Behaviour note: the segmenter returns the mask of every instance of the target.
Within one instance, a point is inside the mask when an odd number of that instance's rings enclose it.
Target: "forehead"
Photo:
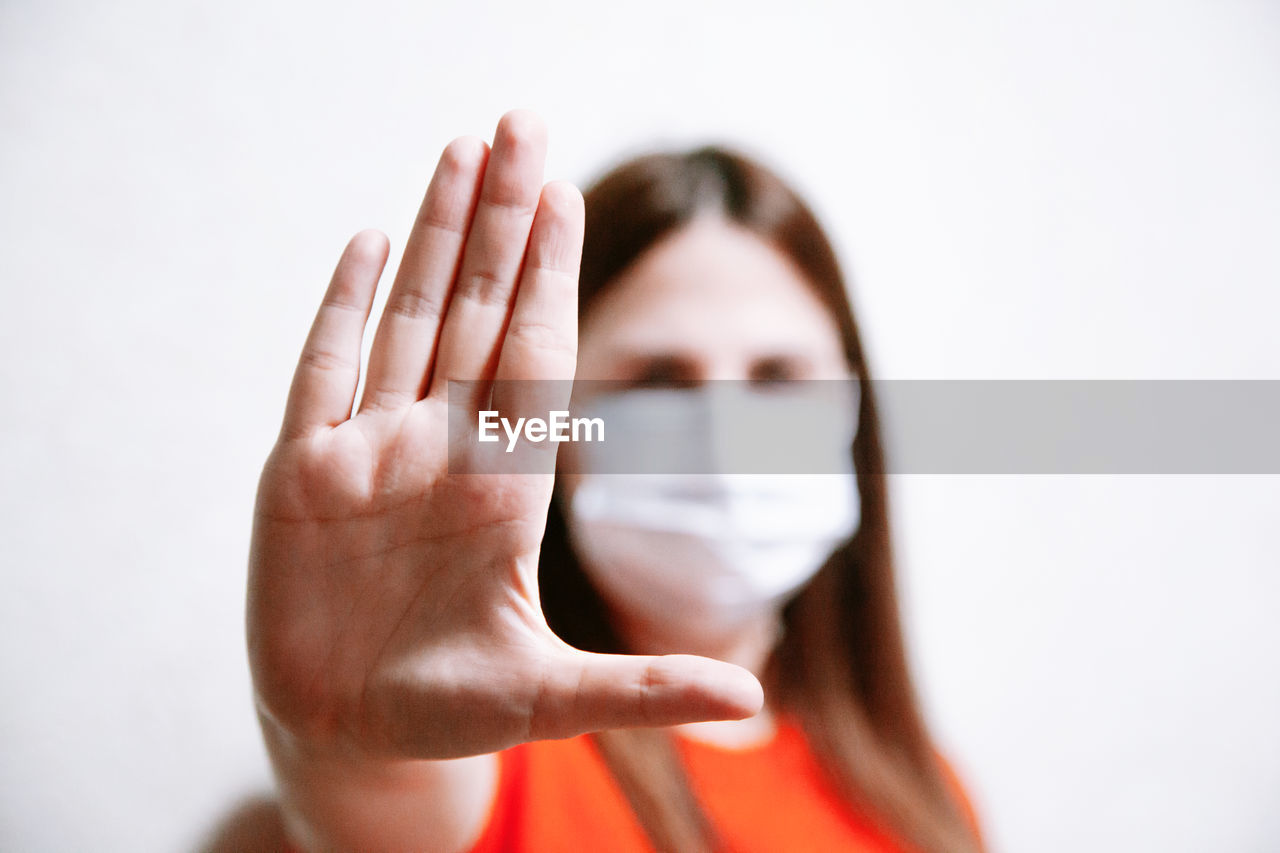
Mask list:
[[[842,351],[837,325],[806,276],[790,258],[752,232],[716,217],[707,215],[660,241],[608,286],[588,312],[580,332],[583,349],[679,352],[712,348]]]

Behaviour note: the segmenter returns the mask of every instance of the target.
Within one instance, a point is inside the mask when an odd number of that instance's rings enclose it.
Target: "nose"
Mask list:
[[[743,381],[751,378],[750,361],[744,357],[719,353],[700,354],[695,361],[693,374],[698,384],[725,381]]]

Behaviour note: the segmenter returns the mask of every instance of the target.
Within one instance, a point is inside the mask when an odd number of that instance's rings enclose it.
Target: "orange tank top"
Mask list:
[[[681,738],[677,742],[693,790],[732,853],[803,850],[864,852],[903,851],[903,847],[852,813],[828,782],[798,725],[780,720],[775,736],[764,745],[744,750],[731,750]],[[526,743],[500,753],[499,787],[488,822],[472,853],[550,853],[554,851],[608,850],[612,853],[654,853],[643,830],[589,736],[565,740]],[[972,819],[973,814],[955,776],[944,763],[944,768]]]

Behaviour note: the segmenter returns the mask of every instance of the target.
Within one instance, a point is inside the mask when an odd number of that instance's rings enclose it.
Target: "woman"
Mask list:
[[[834,256],[809,212],[775,177],[742,158],[716,151],[641,159],[614,172],[588,194],[585,254],[583,199],[566,183],[541,184],[546,135],[536,117],[516,111],[500,121],[492,148],[473,138],[452,142],[432,179],[377,331],[358,409],[353,409],[362,333],[389,248],[378,233],[357,234],[341,258],[300,360],[279,440],[264,469],[255,517],[248,604],[249,648],[261,722],[280,785],[282,812],[292,844],[306,850],[635,849],[980,849],[963,797],[928,740],[907,675],[892,579],[875,399],[862,381],[853,459],[857,464],[856,493],[811,539],[826,542],[821,558],[786,566],[791,581],[752,598],[731,618],[684,619],[679,599],[655,608],[645,576],[666,563],[599,531],[630,529],[615,509],[627,501],[600,489],[588,463],[554,490],[551,476],[515,473],[468,476],[468,456],[448,453],[448,412],[547,410],[527,379],[596,379],[684,387],[714,380],[867,379],[867,370]],[[745,775],[768,782],[740,797]],[[696,599],[697,566],[687,588]]]

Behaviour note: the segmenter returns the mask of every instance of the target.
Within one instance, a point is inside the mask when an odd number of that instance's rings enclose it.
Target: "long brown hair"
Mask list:
[[[845,355],[862,384],[858,433],[852,447],[862,508],[860,529],[784,610],[784,636],[771,659],[764,683],[773,708],[795,715],[832,782],[851,808],[908,846],[929,851],[972,851],[981,849],[944,777],[921,715],[907,667],[891,558],[883,456],[875,397],[843,279],[831,245],[808,207],[780,178],[751,159],[723,148],[708,147],[685,153],[661,153],[638,157],[610,171],[586,192],[586,238],[581,270],[579,314],[585,316],[598,295],[646,250],[702,213],[713,212],[755,233],[797,263],[838,324]],[[719,850],[722,845],[684,776],[671,735],[663,730],[631,729],[594,734],[597,746],[657,850],[685,852]],[[608,620],[606,608],[572,552],[559,502],[553,500],[539,565],[541,600],[550,626],[567,642],[592,652],[628,652]]]

